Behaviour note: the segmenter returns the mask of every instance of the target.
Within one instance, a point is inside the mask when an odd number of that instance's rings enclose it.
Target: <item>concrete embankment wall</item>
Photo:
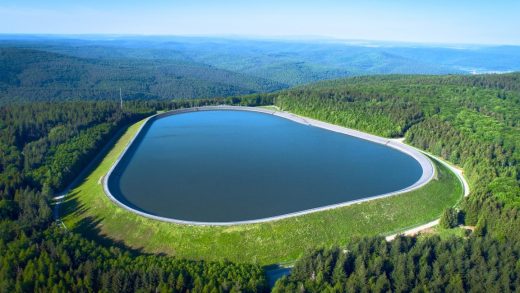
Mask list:
[[[381,198],[387,197],[411,191],[419,188],[425,185],[434,177],[435,171],[433,164],[423,153],[407,145],[384,138],[359,131],[339,126],[313,119],[302,117],[291,113],[260,108],[236,106],[205,106],[203,107],[198,107],[174,110],[149,117],[143,124],[112,166],[106,175],[103,180],[103,187],[106,194],[113,202],[126,209],[142,216],[158,220],[180,224],[211,226],[226,226],[244,224],[249,224],[273,221],[341,207]],[[172,115],[200,111],[214,111],[217,110],[249,111],[273,115],[299,123],[332,131],[355,137],[390,147],[402,152],[414,158],[420,164],[423,171],[421,177],[412,185],[397,191],[352,201],[310,209],[278,216],[253,220],[230,222],[201,222],[180,220],[153,215],[130,207],[118,200],[110,191],[108,184],[110,176],[116,167],[135,140],[141,135],[142,130],[155,120]]]

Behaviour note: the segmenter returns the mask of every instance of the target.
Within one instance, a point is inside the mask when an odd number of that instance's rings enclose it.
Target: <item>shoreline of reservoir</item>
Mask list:
[[[390,139],[384,138],[359,131],[296,115],[291,113],[262,108],[258,108],[237,106],[205,106],[191,108],[179,109],[155,115],[147,118],[111,167],[103,179],[103,188],[106,195],[115,203],[121,207],[132,212],[145,217],[161,221],[186,225],[209,226],[228,226],[269,222],[342,207],[377,199],[393,196],[415,190],[424,186],[435,176],[435,169],[432,162],[424,154],[409,146],[394,141]],[[200,111],[215,111],[218,110],[246,111],[263,113],[272,115],[287,119],[298,123],[331,131],[358,138],[390,147],[410,156],[420,164],[422,171],[421,177],[413,184],[405,188],[395,191],[379,195],[371,196],[364,198],[300,211],[271,217],[251,220],[224,222],[205,222],[182,220],[154,215],[128,206],[119,200],[111,193],[108,182],[112,173],[121,160],[145,127],[154,120],[172,115]]]

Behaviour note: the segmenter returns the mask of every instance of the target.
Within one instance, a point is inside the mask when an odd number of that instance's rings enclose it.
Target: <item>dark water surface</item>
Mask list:
[[[382,145],[315,127],[303,125],[286,119],[263,113],[221,110],[193,112],[163,117],[156,120],[143,130],[110,177],[109,187],[113,195],[127,205],[150,214],[182,220],[212,222],[242,221],[265,218],[355,200],[399,190],[412,185],[421,177],[422,170],[418,162],[404,153]]]

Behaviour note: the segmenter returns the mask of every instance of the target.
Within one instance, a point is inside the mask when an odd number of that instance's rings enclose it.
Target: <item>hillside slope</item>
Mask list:
[[[0,103],[23,100],[37,101],[81,99],[119,99],[119,87],[123,90],[126,99],[145,98],[167,99],[228,96],[272,91],[286,87],[282,84],[264,79],[233,72],[194,62],[163,59],[133,59],[129,58],[109,59],[99,59],[83,58],[32,49],[14,48],[0,48]]]
[[[116,60],[152,61],[196,64],[241,74],[291,86],[306,84],[312,82],[353,76],[385,74],[459,74],[520,71],[520,46],[434,45],[365,41],[350,41],[330,39],[294,39],[290,40],[272,39],[256,39],[224,37],[136,36],[82,36],[0,35],[0,48],[20,48],[38,50],[87,59],[111,61]]]

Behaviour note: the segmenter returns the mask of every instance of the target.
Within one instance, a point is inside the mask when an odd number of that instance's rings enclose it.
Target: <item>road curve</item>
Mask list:
[[[463,196],[465,197],[469,196],[470,192],[469,185],[464,176],[462,170],[455,167],[442,159],[427,152],[418,149],[412,146],[408,145],[410,147],[417,149],[417,150],[426,154],[433,158],[445,166],[456,175],[460,182],[463,188]],[[399,235],[411,236],[416,235],[422,231],[433,227],[439,224],[440,219],[437,219],[428,223],[406,230],[399,233],[386,236],[386,241],[391,241],[395,239]],[[404,144],[403,139],[393,139],[394,142]]]

